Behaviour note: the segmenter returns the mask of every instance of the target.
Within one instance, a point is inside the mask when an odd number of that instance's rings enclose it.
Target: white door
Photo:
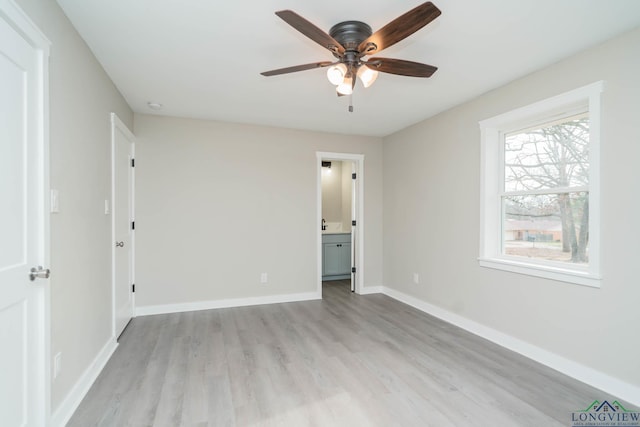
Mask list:
[[[356,266],[357,233],[357,197],[356,190],[357,192],[356,178],[357,180],[356,166],[356,162],[351,162],[352,181],[351,184],[351,217],[352,221],[351,234],[350,259],[351,273],[351,291],[355,292],[357,268],[355,272],[353,268]],[[355,225],[353,225],[355,221]]]
[[[133,292],[134,276],[133,264],[134,250],[134,201],[133,194],[134,172],[134,136],[119,119],[116,115],[112,113],[112,203],[113,265],[114,333],[118,338],[134,315],[134,296]]]
[[[9,16],[15,16],[15,8],[0,1],[0,346],[0,423],[4,426],[29,426],[44,425],[46,418],[46,387],[45,324],[46,295],[45,288],[48,284],[48,222],[45,217],[46,161],[44,115],[44,72],[45,51],[33,47],[13,26],[23,28]],[[34,267],[33,280],[29,277]],[[38,265],[45,267],[37,272]]]

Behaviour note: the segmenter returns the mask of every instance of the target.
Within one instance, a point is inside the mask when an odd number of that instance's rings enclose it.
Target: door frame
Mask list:
[[[116,130],[121,131],[131,142],[131,158],[135,159],[135,136],[121,120],[113,111],[111,115],[111,237],[110,241],[111,247],[111,271],[112,293],[112,338],[117,341],[116,326],[116,248],[115,244],[116,238],[116,217],[115,212],[118,207],[115,201],[116,183],[115,153],[116,147]],[[135,167],[131,166],[130,170],[131,178],[129,191],[130,207],[129,217],[130,222],[135,222]],[[135,282],[135,229],[131,229],[131,246],[130,269],[129,275],[132,286]],[[132,318],[135,317],[135,292],[132,291]]]
[[[0,17],[16,30],[32,46],[38,57],[36,81],[39,113],[36,126],[38,130],[36,135],[38,156],[36,161],[38,172],[38,199],[39,203],[37,216],[39,240],[38,262],[44,266],[50,266],[50,218],[51,200],[50,177],[49,94],[49,59],[51,43],[24,11],[12,0],[0,0]],[[55,272],[52,279],[33,285],[37,287],[36,297],[35,341],[36,346],[28,356],[37,370],[34,374],[37,381],[30,397],[33,401],[34,407],[39,409],[34,416],[34,425],[49,425],[51,413],[51,347],[50,288],[55,279]]]
[[[354,285],[354,291],[360,295],[364,287],[364,218],[364,155],[360,154],[329,152],[316,152],[317,180],[316,200],[317,210],[317,217],[315,222],[317,241],[316,247],[317,263],[317,293],[322,298],[322,232],[321,228],[322,218],[322,161],[344,161],[353,162],[357,174],[356,185],[355,205],[351,207],[356,210],[357,236],[355,248],[356,254],[354,261],[354,265],[356,268],[356,279]]]

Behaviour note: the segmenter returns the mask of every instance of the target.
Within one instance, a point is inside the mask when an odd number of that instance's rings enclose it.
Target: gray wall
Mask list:
[[[110,198],[110,112],[114,112],[131,128],[134,116],[125,101],[55,1],[41,0],[17,0],[20,6],[52,42],[50,60],[50,116],[51,188],[59,190],[60,213],[51,215],[51,356],[61,351],[63,368],[60,376],[52,383],[52,408],[54,412],[58,406],[109,339],[112,331],[111,294],[111,217],[104,214],[104,200]]]
[[[379,286],[382,282],[382,142],[380,138],[350,136],[198,120],[172,118],[135,114],[136,152],[136,303],[137,307],[314,292],[317,288],[316,239],[320,224],[317,220],[317,151],[365,154],[365,225],[364,236],[366,244],[364,272],[365,286]],[[261,272],[269,273],[269,285],[263,285],[259,282]]]
[[[338,161],[332,161],[332,166],[330,169],[326,168],[322,168],[321,181],[322,179],[322,218],[329,222],[342,222],[342,162]]]
[[[342,230],[350,230],[352,217],[351,213],[352,161],[337,161],[333,160],[331,168],[322,168],[322,216],[328,223],[332,222],[342,224]]]
[[[629,383],[640,386],[640,344],[637,337],[640,326],[640,229],[637,225],[640,214],[640,126],[640,29],[619,37],[484,95],[472,101],[385,138],[383,146],[384,172],[384,284],[389,287]],[[606,80],[602,100],[601,167],[602,197],[602,260],[604,279],[598,289],[478,267],[479,223],[480,135],[478,121],[599,80]],[[418,286],[411,282],[414,271],[420,274],[421,282]]]

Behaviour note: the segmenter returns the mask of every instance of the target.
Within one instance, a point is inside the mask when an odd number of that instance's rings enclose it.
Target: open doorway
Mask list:
[[[350,291],[359,293],[363,283],[361,268],[363,257],[363,240],[360,232],[363,222],[362,184],[363,180],[363,155],[336,153],[317,153],[318,161],[318,291],[321,296],[323,282],[348,286]]]

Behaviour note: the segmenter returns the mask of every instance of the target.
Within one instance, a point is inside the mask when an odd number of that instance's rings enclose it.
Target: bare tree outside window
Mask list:
[[[540,126],[508,134],[504,141],[503,241],[503,254],[583,264],[588,264],[589,220],[589,121],[588,112]]]

